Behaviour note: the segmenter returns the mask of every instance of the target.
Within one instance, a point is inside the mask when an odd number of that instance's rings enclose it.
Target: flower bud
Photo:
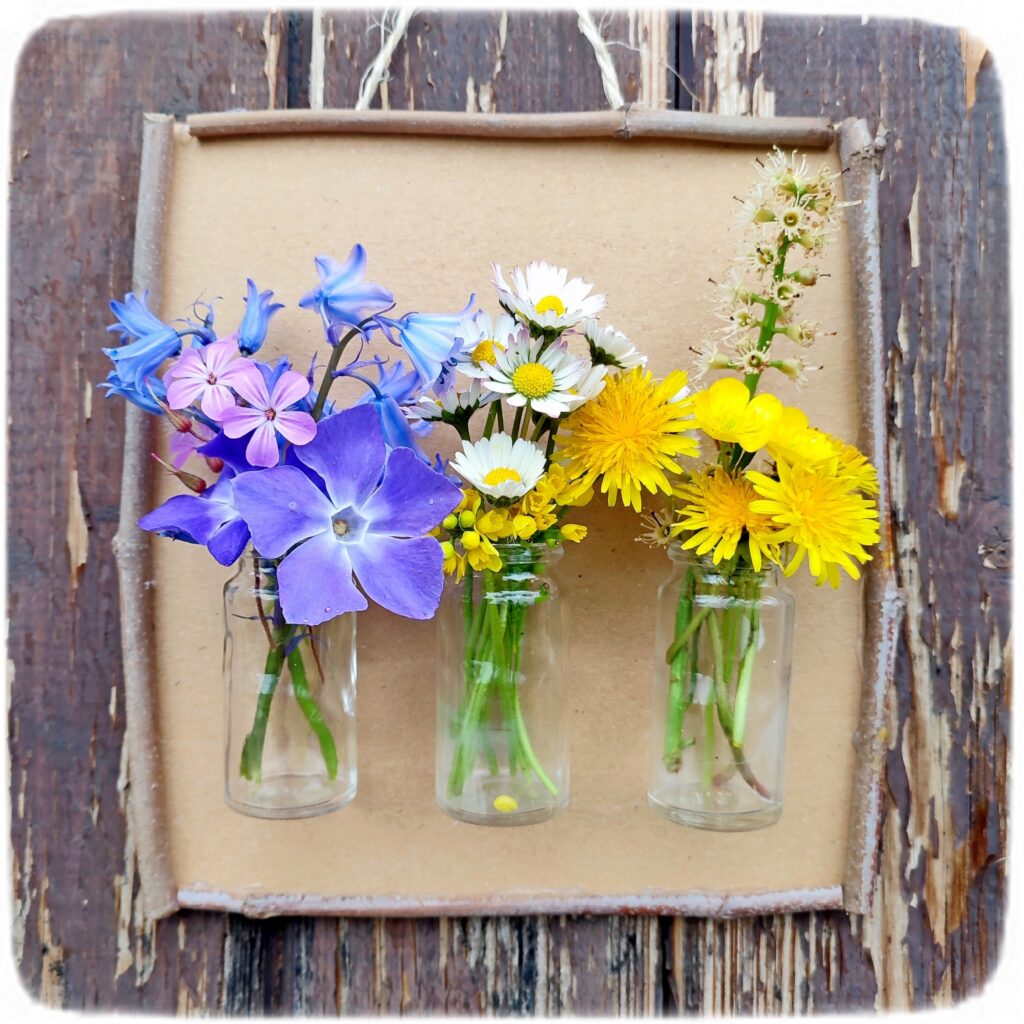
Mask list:
[[[175,476],[187,488],[198,494],[203,493],[207,487],[206,481],[199,477],[191,473],[181,470],[176,469],[165,462],[152,452],[152,458],[167,470],[170,474]]]
[[[443,541],[440,545],[443,556],[445,559],[449,559],[455,555],[455,549],[453,543],[450,541]]]
[[[807,266],[799,269],[790,276],[800,284],[806,286],[812,286],[816,284],[818,276],[817,269],[813,267]]]
[[[468,531],[463,534],[461,538],[463,546],[468,552],[479,547],[481,543],[481,537],[476,531]]]
[[[223,459],[216,457],[207,457],[205,459],[209,468],[215,473],[220,473],[224,468],[225,463]]]
[[[458,519],[459,525],[465,529],[467,529],[475,525],[476,521],[476,513],[468,508],[460,513]]]
[[[454,514],[448,514],[442,521],[442,525],[445,529],[450,531],[456,528],[460,518]]]

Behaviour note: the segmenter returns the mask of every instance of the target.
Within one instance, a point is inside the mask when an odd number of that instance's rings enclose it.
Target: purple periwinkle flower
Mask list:
[[[279,310],[285,307],[282,303],[272,303],[273,294],[271,290],[260,292],[251,278],[247,280],[247,292],[245,312],[237,333],[238,348],[243,355],[250,356],[260,349],[265,339],[271,317]]]
[[[299,303],[300,307],[316,309],[328,324],[341,324],[355,327],[364,319],[393,305],[394,298],[391,292],[381,286],[363,281],[367,262],[366,251],[362,245],[356,243],[344,264],[340,264],[328,256],[319,256],[314,260],[320,279],[319,285],[303,296]]]
[[[175,410],[185,409],[198,400],[203,413],[214,420],[219,420],[225,412],[235,406],[235,396],[231,389],[232,379],[246,371],[247,362],[238,358],[238,348],[233,339],[224,339],[203,348],[191,348],[184,351],[180,357],[165,373],[168,406]]]
[[[222,565],[232,565],[238,560],[249,541],[249,528],[235,507],[234,488],[243,477],[232,478],[227,473],[200,495],[176,495],[138,521],[142,529],[175,539],[206,546],[214,558]]]
[[[309,383],[303,375],[293,370],[287,370],[280,374],[270,390],[263,374],[257,366],[250,364],[231,379],[234,390],[250,405],[246,407],[236,406],[226,410],[221,417],[223,431],[230,438],[237,438],[252,433],[246,448],[246,458],[253,467],[275,467],[279,460],[278,435],[295,445],[304,445],[316,435],[316,423],[309,413],[289,408],[308,395]]]
[[[438,542],[426,534],[459,504],[461,490],[421,462],[411,450],[401,447],[388,452],[375,409],[358,405],[319,423],[316,437],[306,445],[291,450],[304,469],[288,465],[242,475],[235,483],[235,501],[250,529],[254,545],[263,558],[281,558],[277,572],[283,614],[289,623],[315,625],[344,613],[367,609],[367,597],[391,611],[413,619],[429,619],[436,609],[443,586],[442,555]]]

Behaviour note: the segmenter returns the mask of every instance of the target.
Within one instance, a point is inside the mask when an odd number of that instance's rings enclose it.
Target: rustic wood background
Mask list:
[[[898,574],[907,603],[888,738],[886,810],[876,908],[869,917],[822,913],[726,921],[657,917],[406,920],[284,919],[261,922],[211,913],[185,913],[155,926],[141,917],[127,800],[117,587],[111,546],[118,515],[122,406],[99,397],[107,298],[129,288],[142,112],[354,104],[361,74],[381,44],[375,16],[350,12],[73,19],[45,26],[26,46],[19,66],[12,147],[9,546],[14,950],[24,982],[44,1002],[62,1007],[234,1014],[395,1013],[589,1013],[776,1012],[921,1006],[953,1002],[984,985],[1000,954],[1005,900],[1010,525],[1006,165],[999,82],[984,46],[951,29],[912,23],[693,13],[608,15],[603,22],[627,100],[725,113],[863,116],[887,134],[881,192],[887,382]],[[594,56],[571,14],[417,13],[376,102],[395,108],[507,111],[601,109],[607,104]],[[39,407],[59,414],[57,434]]]

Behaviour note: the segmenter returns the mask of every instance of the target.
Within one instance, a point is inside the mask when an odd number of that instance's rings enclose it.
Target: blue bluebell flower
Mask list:
[[[165,360],[178,354],[181,349],[181,337],[178,331],[155,316],[147,307],[147,291],[141,297],[131,293],[126,294],[123,304],[112,299],[110,306],[118,320],[107,329],[119,333],[123,343],[120,347],[103,349],[115,364],[116,385],[123,387],[130,386],[140,393],[144,391],[146,378],[154,374]]]
[[[166,389],[160,378],[152,377],[139,388],[132,382],[126,383],[120,379],[116,370],[111,370],[105,381],[97,385],[106,391],[106,397],[119,396],[147,412],[154,415],[161,415],[163,411],[157,401],[166,402]]]
[[[418,374],[424,388],[433,386],[443,376],[446,363],[455,359],[461,351],[462,342],[460,325],[475,302],[475,295],[472,295],[466,307],[460,312],[453,314],[426,314],[413,312],[395,320],[380,314],[375,317],[375,321],[391,342],[403,348]]]
[[[342,324],[354,327],[369,316],[382,311],[394,304],[394,298],[391,292],[381,286],[363,281],[367,261],[364,247],[358,243],[353,248],[346,262],[341,265],[328,256],[319,256],[314,260],[321,283],[300,299],[299,306],[317,310],[327,324]]]
[[[285,307],[282,303],[272,303],[273,291],[269,290],[260,293],[252,279],[247,279],[247,291],[245,311],[237,333],[238,347],[243,355],[250,356],[260,349],[266,337],[270,319],[279,310]]]

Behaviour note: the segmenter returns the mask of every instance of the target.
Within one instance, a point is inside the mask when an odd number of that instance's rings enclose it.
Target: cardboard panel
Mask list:
[[[703,914],[840,905],[848,850],[855,731],[861,704],[863,627],[859,586],[821,594],[803,574],[792,583],[798,603],[785,810],[779,825],[750,834],[718,835],[675,826],[647,809],[645,795],[655,587],[669,567],[665,555],[636,543],[639,520],[596,501],[584,514],[592,535],[564,557],[561,571],[572,609],[572,803],[567,813],[549,823],[517,829],[486,829],[449,820],[433,803],[434,627],[371,611],[359,617],[359,793],[352,806],[322,818],[291,822],[256,821],[231,812],[223,802],[222,585],[228,575],[203,550],[157,538],[151,542],[157,738],[170,869],[182,906],[233,906],[257,914],[289,911],[414,913],[557,910],[680,909]],[[312,258],[322,252],[342,259],[357,240],[370,252],[370,277],[394,290],[400,309],[447,311],[462,308],[470,291],[495,310],[489,267],[545,258],[589,279],[609,298],[605,317],[648,353],[657,374],[691,362],[689,350],[717,327],[712,276],[722,277],[745,241],[735,202],[751,185],[754,158],[768,148],[682,140],[432,138],[370,134],[309,134],[196,140],[181,126],[175,132],[163,248],[162,312],[179,317],[199,298],[218,297],[218,324],[238,322],[247,275],[289,305],[275,319],[263,357],[286,353],[301,367],[324,348],[317,318],[295,304],[315,280]],[[776,388],[783,400],[799,402],[819,426],[851,438],[860,435],[859,383],[869,371],[854,295],[845,226],[825,259],[826,278],[805,297],[803,315],[837,331],[814,350],[824,367],[804,393]],[[153,504],[176,492],[174,480],[153,475]],[[812,154],[838,168],[837,151]]]

